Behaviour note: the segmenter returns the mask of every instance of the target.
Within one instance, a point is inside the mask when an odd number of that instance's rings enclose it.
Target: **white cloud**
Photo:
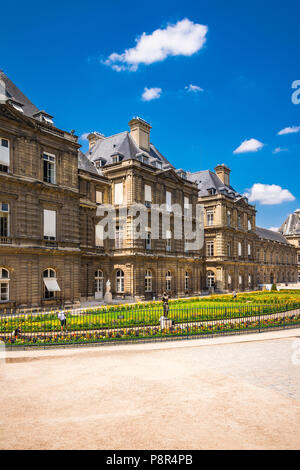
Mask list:
[[[141,63],[147,65],[165,60],[169,56],[176,56],[181,55],[186,56],[190,56],[194,54],[204,47],[208,30],[207,26],[195,23],[186,18],[174,24],[170,24],[164,29],[158,29],[148,35],[144,32],[141,36],[136,39],[136,46],[126,50],[120,54],[113,52],[104,63],[110,66],[115,70],[119,72],[125,70],[136,71]]]
[[[264,145],[264,144],[257,140],[253,138],[252,139],[246,140],[233,152],[234,154],[247,153],[252,152],[256,152],[262,149]]]
[[[249,192],[244,194],[249,200],[249,202],[258,202],[263,205],[275,205],[290,201],[294,201],[295,197],[291,194],[289,190],[283,189],[279,186],[274,184],[272,185],[257,183],[252,186]]]
[[[280,231],[279,230],[279,227],[270,227],[269,230],[276,232]]]
[[[142,96],[142,100],[145,101],[149,101],[160,98],[162,91],[162,89],[160,88],[149,88],[145,87]]]
[[[277,136],[278,135],[285,135],[294,133],[298,133],[300,130],[300,126],[290,126],[292,127],[287,127],[278,132]]]
[[[87,140],[87,135],[88,137],[89,133],[83,133],[79,138],[79,140],[83,141]]]
[[[190,84],[190,85],[185,87],[185,91],[186,90],[189,92],[195,92],[193,93],[203,92],[204,90],[200,87],[199,86]]]
[[[272,153],[275,154],[277,154],[283,152],[287,152],[288,150],[289,149],[285,148],[278,147],[274,149]]]

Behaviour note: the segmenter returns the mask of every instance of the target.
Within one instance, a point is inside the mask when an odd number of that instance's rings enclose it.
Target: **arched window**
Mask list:
[[[117,293],[124,293],[124,272],[121,270],[117,270],[116,275],[116,289]]]
[[[96,297],[101,297],[103,296],[104,288],[104,280],[103,271],[101,270],[96,270],[95,273],[95,293]]]
[[[213,272],[212,271],[208,271],[207,274],[207,287],[209,288],[214,287],[215,283],[215,276]]]
[[[0,268],[0,302],[5,302],[9,301],[9,283],[10,281],[9,276],[9,272],[8,270],[4,268]]]
[[[44,291],[44,299],[51,299],[55,298],[56,294],[56,292],[60,291],[60,289],[57,282],[56,276],[56,272],[53,268],[49,268],[43,271]]]
[[[188,291],[189,289],[189,272],[185,272],[184,281],[184,285],[185,291]]]
[[[172,285],[172,276],[170,271],[167,271],[166,276],[166,289],[167,291],[171,291]]]
[[[147,269],[145,272],[145,292],[152,292],[152,274],[151,270]]]

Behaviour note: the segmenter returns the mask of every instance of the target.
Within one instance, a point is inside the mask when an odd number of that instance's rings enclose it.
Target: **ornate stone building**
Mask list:
[[[0,100],[0,308],[65,305],[79,305],[81,300],[102,298],[107,280],[111,282],[114,297],[143,299],[160,297],[165,289],[173,296],[196,295],[211,287],[221,291],[253,289],[264,283],[293,279],[296,274],[296,250],[283,236],[255,227],[255,208],[230,186],[229,169],[221,164],[214,172],[206,171],[191,174],[174,168],[161,154],[150,141],[151,125],[139,118],[132,119],[129,124],[130,130],[108,137],[96,132],[89,134],[89,149],[86,155],[82,153],[74,132],[66,132],[56,127],[52,116],[33,105],[4,73],[0,71],[0,83],[3,92]],[[169,209],[174,203],[181,209],[183,217],[188,207],[192,212],[192,226],[196,225],[196,208],[198,201],[205,206],[205,245],[203,249],[188,251],[183,240],[174,236],[175,215]],[[130,212],[124,216],[123,207],[130,208],[140,203],[149,213],[145,239],[134,239],[131,233],[135,218]],[[103,233],[98,225],[100,218],[97,209],[109,203],[116,209],[115,221],[115,239],[103,239]],[[170,228],[166,231],[159,213],[155,228],[149,214],[154,205],[163,205],[170,216]],[[158,230],[159,238],[151,236],[154,229]]]
[[[294,213],[290,214],[286,220],[280,228],[279,231],[292,245],[294,245],[297,251],[298,278],[297,279],[298,283],[300,283],[300,208],[294,212]]]

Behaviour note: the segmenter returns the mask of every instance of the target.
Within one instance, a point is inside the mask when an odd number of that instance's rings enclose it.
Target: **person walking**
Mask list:
[[[168,317],[169,310],[169,306],[168,302],[169,300],[169,296],[166,291],[165,293],[164,291],[162,299],[163,303],[163,309],[164,317]]]
[[[62,311],[57,313],[59,314],[57,315],[59,320],[60,320],[61,324],[61,331],[62,333],[65,327],[66,330],[66,316],[64,312]]]
[[[236,299],[237,295],[236,291],[234,291],[233,294],[233,299]]]

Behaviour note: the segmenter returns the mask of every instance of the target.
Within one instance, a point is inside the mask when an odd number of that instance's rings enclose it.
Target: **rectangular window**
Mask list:
[[[152,202],[152,190],[151,186],[147,185],[145,185],[145,202]]]
[[[166,208],[167,212],[171,212],[172,202],[172,196],[171,192],[167,191],[166,192]]]
[[[101,191],[96,191],[96,204],[101,205],[103,202],[103,192]]]
[[[207,211],[207,224],[208,226],[212,226],[214,223],[214,212],[212,211]]]
[[[55,174],[55,156],[53,155],[48,154],[44,153],[43,156],[43,180],[48,183],[55,184],[55,179],[56,181]]]
[[[9,235],[9,205],[5,203],[1,203],[0,201],[0,236],[3,237],[8,237]]]
[[[10,163],[10,155],[9,142],[7,139],[1,138],[0,139],[0,171],[5,172],[6,172],[7,174]]]
[[[123,246],[123,229],[118,226],[116,226],[115,244],[115,248],[117,249],[121,249]]]
[[[0,284],[0,301],[5,302],[9,301],[9,283],[8,281],[6,282],[1,281]]]
[[[238,242],[238,256],[240,256],[241,258],[242,254],[242,246],[241,242]]]
[[[186,197],[185,195],[184,200],[184,209],[189,209],[190,203],[189,197]]]
[[[229,241],[227,244],[227,256],[230,257],[231,255],[231,244]]]
[[[148,229],[146,232],[146,250],[151,250],[151,231]]]
[[[214,242],[212,241],[208,241],[207,244],[207,256],[209,257],[213,257],[214,255]]]
[[[55,240],[56,238],[56,211],[50,210],[46,210],[45,208],[44,213],[44,239],[49,240]]]
[[[171,244],[172,234],[170,230],[169,229],[166,233],[166,249],[169,253],[171,250]]]
[[[115,183],[114,188],[114,202],[116,205],[120,205],[123,204],[123,183]]]
[[[95,228],[95,243],[96,247],[103,247],[104,245],[104,233],[103,226],[101,225],[96,225]]]

